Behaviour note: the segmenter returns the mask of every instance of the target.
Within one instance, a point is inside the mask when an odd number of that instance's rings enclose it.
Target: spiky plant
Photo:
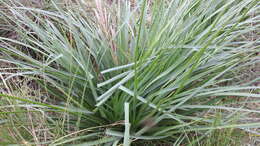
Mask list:
[[[242,107],[236,108],[223,103],[223,99],[228,99],[234,97],[247,97],[260,98],[259,94],[248,92],[260,88],[250,85],[259,79],[246,83],[233,82],[236,78],[235,74],[240,68],[254,64],[258,61],[254,54],[259,50],[259,38],[245,41],[241,36],[259,29],[259,15],[250,15],[259,9],[257,0],[187,0],[149,1],[145,0],[134,3],[127,1],[112,2],[110,4],[97,0],[89,6],[88,2],[80,1],[76,4],[62,6],[52,2],[53,9],[47,10],[26,7],[9,2],[1,1],[12,14],[1,13],[14,24],[21,40],[14,40],[4,37],[0,38],[1,50],[5,55],[2,61],[14,64],[19,71],[10,75],[5,81],[15,76],[23,76],[35,79],[51,95],[46,104],[20,97],[1,95],[3,97],[39,105],[45,110],[51,110],[58,113],[62,111],[61,130],[69,135],[57,139],[51,143],[56,145],[74,142],[81,140],[86,145],[109,144],[140,145],[148,141],[153,142],[170,143],[178,145],[190,142],[187,137],[197,134],[199,141],[215,129],[228,128],[244,128],[260,126],[260,123],[246,123],[232,124],[231,119],[239,112],[252,112],[259,113],[259,111],[246,109]],[[214,113],[215,109],[222,111],[222,117],[218,124],[214,124],[216,118]],[[57,120],[54,113],[51,122]],[[74,134],[73,138],[69,139]]]

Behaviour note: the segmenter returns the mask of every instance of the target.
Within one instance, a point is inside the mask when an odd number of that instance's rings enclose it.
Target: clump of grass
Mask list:
[[[1,100],[0,105],[0,116],[1,122],[0,129],[1,127],[0,136],[0,144],[3,145],[19,144],[24,145],[29,145],[34,144],[39,145],[44,144],[53,139],[55,139],[54,135],[58,135],[58,133],[54,133],[52,124],[48,121],[50,114],[51,110],[42,110],[40,106],[38,105],[25,103],[18,100],[11,100],[6,98]],[[1,96],[3,95],[10,96],[17,96],[21,97],[26,100],[34,100],[42,103],[45,99],[41,98],[44,94],[39,90],[34,90],[27,85],[31,82],[26,79],[20,79],[19,82],[14,83],[12,80],[12,85],[8,84],[9,83],[0,84],[1,89],[5,89],[0,92]]]
[[[112,145],[122,144],[127,145],[145,143],[149,141],[153,141],[178,145],[182,144],[193,143],[186,138],[189,134],[195,132],[201,137],[206,136],[214,129],[259,127],[260,123],[239,123],[233,124],[230,120],[239,112],[245,112],[241,117],[246,117],[246,113],[260,113],[259,111],[219,104],[222,100],[233,96],[259,98],[259,95],[248,91],[260,88],[249,84],[256,82],[259,78],[245,84],[228,84],[235,78],[234,73],[242,67],[252,65],[259,61],[255,57],[255,53],[260,49],[255,45],[259,39],[245,41],[238,38],[242,35],[256,30],[260,26],[248,24],[259,21],[256,17],[248,17],[258,9],[256,0],[208,0],[178,1],[174,0],[162,1],[150,1],[144,0],[134,4],[129,1],[111,3],[109,7],[105,2],[97,0],[91,11],[85,11],[89,3],[77,5],[77,9],[69,7],[61,7],[53,1],[51,11],[12,5],[6,2],[2,2],[13,15],[1,14],[18,26],[16,31],[23,40],[19,41],[0,36],[1,50],[5,57],[1,60],[15,65],[20,72],[12,74],[4,80],[17,76],[23,76],[34,79],[50,94],[49,101],[56,101],[45,103],[30,99],[2,94],[3,98],[41,106],[42,109],[62,113],[62,119],[53,116],[50,121],[58,121],[60,126],[59,131],[64,135],[49,143],[56,145],[85,142],[81,145],[92,145],[105,144]],[[213,125],[216,117],[208,111],[216,109],[220,110],[224,113],[217,125]]]

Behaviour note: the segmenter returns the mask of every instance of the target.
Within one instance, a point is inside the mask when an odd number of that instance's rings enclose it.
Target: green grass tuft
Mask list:
[[[85,145],[141,145],[148,142],[172,144],[176,145],[191,144],[199,142],[212,145],[219,145],[217,141],[204,141],[206,136],[212,139],[223,139],[225,135],[231,136],[234,128],[244,129],[259,127],[260,123],[244,123],[239,120],[234,124],[232,120],[238,113],[242,113],[239,118],[246,118],[248,113],[260,114],[260,111],[243,107],[235,107],[225,103],[225,98],[229,101],[232,97],[259,99],[260,95],[254,92],[260,88],[253,85],[259,78],[243,84],[236,82],[235,73],[248,66],[256,64],[260,60],[255,57],[259,49],[259,39],[244,40],[242,36],[259,29],[259,15],[254,15],[259,8],[258,0],[185,0],[149,1],[145,0],[134,3],[127,1],[114,2],[110,4],[98,0],[93,3],[73,3],[65,5],[51,1],[46,9],[27,7],[7,0],[0,3],[7,8],[9,12],[1,11],[0,16],[14,26],[14,30],[20,39],[14,39],[3,36],[0,37],[0,45],[3,56],[0,60],[14,65],[13,72],[2,73],[8,75],[3,81],[9,81],[14,77],[23,77],[32,79],[41,85],[40,89],[47,93],[45,102],[36,98],[31,99],[12,95],[0,94],[1,100],[7,100],[21,104],[30,104],[35,106],[49,116],[47,123],[53,127],[54,139],[46,140],[47,144],[56,145],[72,144]],[[219,118],[214,110],[219,110],[221,114]],[[227,138],[222,144],[231,144]],[[29,139],[29,143],[38,142]],[[197,135],[194,139],[193,133]]]

